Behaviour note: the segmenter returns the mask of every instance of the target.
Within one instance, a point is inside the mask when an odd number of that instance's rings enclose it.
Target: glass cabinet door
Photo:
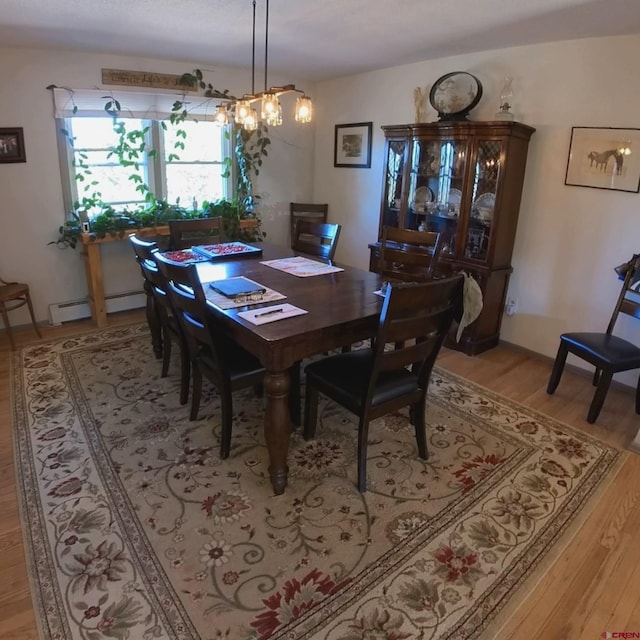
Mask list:
[[[494,222],[494,212],[497,192],[500,176],[502,149],[502,142],[498,140],[480,140],[477,147],[477,155],[473,172],[472,201],[464,253],[465,257],[483,261],[487,259],[491,234]]]
[[[452,255],[456,253],[456,246],[465,170],[465,161],[468,151],[467,140],[441,139],[439,140],[414,140],[412,152],[412,169],[409,189],[408,206],[405,224],[406,228],[441,232],[442,253]]]
[[[399,139],[390,139],[387,143],[387,150],[385,178],[383,208],[381,219],[381,226],[400,227],[402,202],[404,173],[407,151],[408,141]]]

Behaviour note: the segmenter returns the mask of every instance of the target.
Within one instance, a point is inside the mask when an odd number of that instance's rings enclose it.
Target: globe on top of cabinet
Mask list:
[[[465,330],[460,343],[447,342],[448,346],[460,349],[469,354],[475,354],[497,345],[509,278],[512,271],[511,260],[524,178],[529,140],[535,129],[522,123],[505,121],[487,122],[459,121],[382,126],[385,136],[385,157],[378,239],[382,236],[382,227],[387,226],[440,232],[442,249],[436,270],[441,275],[462,270],[472,275],[479,283],[483,292],[484,308],[479,318]],[[370,270],[376,271],[380,243],[371,244]]]

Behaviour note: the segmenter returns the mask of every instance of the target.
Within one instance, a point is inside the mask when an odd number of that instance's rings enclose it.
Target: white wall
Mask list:
[[[0,277],[29,283],[37,319],[48,319],[48,304],[86,298],[87,286],[79,249],[62,250],[46,244],[57,237],[57,229],[65,220],[51,93],[45,88],[52,84],[74,88],[101,88],[101,68],[112,68],[181,74],[201,67],[206,80],[219,89],[228,89],[235,95],[250,90],[250,72],[242,69],[214,68],[187,62],[174,62],[106,55],[0,48],[0,127],[23,127],[27,163],[0,164],[0,217],[2,225],[0,240]],[[269,240],[284,244],[288,242],[289,201],[309,199],[312,191],[313,167],[313,128],[293,122],[294,96],[283,96],[286,124],[272,132],[268,159],[256,182],[256,192],[262,196],[263,229],[267,232]],[[128,242],[105,244],[102,249],[106,295],[141,289],[141,277]],[[313,86],[297,78],[274,78],[269,79],[274,83],[294,82],[313,94]],[[12,324],[29,323],[27,311],[23,308],[11,313]],[[120,87],[111,86],[104,90],[122,91]]]
[[[376,240],[380,206],[384,136],[380,125],[409,123],[414,121],[413,88],[428,86],[445,73],[458,70],[471,72],[481,80],[485,94],[469,119],[493,120],[505,75],[513,76],[515,118],[538,129],[532,137],[512,264],[514,269],[508,294],[518,299],[518,313],[503,320],[501,339],[548,356],[555,356],[561,331],[605,330],[621,284],[612,269],[640,250],[640,194],[563,185],[572,126],[640,128],[640,76],[636,70],[640,52],[640,35],[630,36],[580,40],[507,49],[417,63],[329,81],[319,84],[315,156],[314,202],[329,202],[330,219],[343,225],[336,259],[365,268],[369,265],[367,244]],[[373,159],[371,169],[333,168],[334,124],[373,121]],[[638,322],[625,317],[619,321],[619,333],[638,343]],[[616,379],[635,385],[636,375],[622,374]],[[430,107],[425,120],[434,121],[437,115]],[[574,364],[585,364],[570,358]]]

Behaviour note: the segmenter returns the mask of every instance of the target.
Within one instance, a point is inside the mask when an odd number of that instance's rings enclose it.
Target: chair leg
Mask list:
[[[162,359],[161,378],[167,377],[170,363],[172,348],[172,340],[170,332],[167,328],[163,328],[163,348]]]
[[[367,416],[362,416],[359,421],[358,434],[358,451],[357,455],[358,475],[357,482],[360,493],[365,493],[367,489],[366,484],[367,479],[366,476],[367,454],[368,436],[369,420]]]
[[[305,399],[303,436],[305,440],[309,440],[315,438],[317,420],[318,398],[318,390],[307,381]]]
[[[232,395],[230,390],[226,390],[221,393],[221,412],[222,418],[221,433],[220,456],[222,460],[228,458],[230,452],[231,436],[233,420],[233,412]]]
[[[0,312],[2,316],[5,327],[6,332],[9,339],[12,351],[16,349],[16,346],[9,321],[8,314],[5,305],[2,303],[0,303]]]
[[[423,402],[416,403],[411,407],[414,419],[414,423],[415,433],[419,457],[424,460],[428,460],[428,455],[426,435],[425,412],[425,407]]]
[[[601,370],[596,367],[594,371],[593,379],[592,380],[592,384],[593,386],[597,386],[600,379],[601,374]]]
[[[185,405],[188,401],[189,390],[190,382],[191,364],[188,352],[188,346],[182,342],[180,346],[181,368],[181,378],[180,401],[180,405]]]
[[[568,353],[568,350],[565,344],[561,342],[554,363],[548,384],[547,391],[548,394],[553,394],[557,387],[561,378]]]
[[[152,348],[156,359],[160,359],[162,355],[163,346],[162,329],[160,320],[151,288],[151,284],[145,279],[144,286],[144,290],[146,294],[146,317],[151,336]]]
[[[594,424],[601,410],[612,379],[613,373],[609,370],[602,370],[599,382],[591,404],[588,413],[587,422]]]
[[[42,338],[42,335],[36,322],[33,308],[32,303],[29,292],[27,290],[26,296],[27,304],[33,326],[39,338]]]
[[[300,419],[301,408],[300,395],[300,363],[298,360],[290,369],[289,405],[290,418],[293,430],[301,425]]]
[[[190,418],[192,421],[197,419],[200,404],[202,387],[202,375],[198,366],[193,363],[192,370],[192,396]]]

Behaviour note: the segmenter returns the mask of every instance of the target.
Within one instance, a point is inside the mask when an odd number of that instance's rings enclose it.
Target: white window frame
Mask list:
[[[147,92],[127,91],[110,92],[105,90],[72,90],[64,88],[53,88],[54,110],[58,135],[58,145],[62,175],[63,199],[66,211],[73,211],[73,206],[82,196],[75,178],[74,153],[69,141],[62,130],[69,130],[69,119],[81,117],[95,117],[106,118],[110,117],[105,110],[105,104],[110,100],[119,102],[121,108],[118,114],[119,119],[135,118],[149,121],[151,126],[148,134],[147,147],[157,151],[156,160],[148,164],[148,186],[158,200],[166,200],[166,180],[163,142],[160,121],[168,119],[172,112],[172,106],[178,100],[183,102],[189,113],[189,119],[212,122],[215,106],[209,99],[198,96],[186,96],[182,94],[163,94]],[[232,150],[230,137],[222,127],[221,132],[222,163],[226,157],[230,157]],[[231,199],[233,192],[233,177],[230,172],[223,190],[223,197]],[[183,207],[191,204],[181,203]]]

